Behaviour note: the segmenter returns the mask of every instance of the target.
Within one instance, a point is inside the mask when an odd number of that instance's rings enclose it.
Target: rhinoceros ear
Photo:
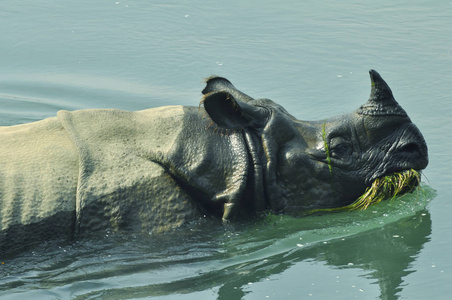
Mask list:
[[[396,115],[401,116],[407,116],[406,112],[403,110],[394,98],[391,90],[386,82],[382,78],[378,72],[374,70],[369,71],[371,82],[371,93],[368,101],[357,110],[358,113],[363,115],[380,116]]]
[[[254,100],[253,98],[249,96],[235,88],[235,87],[230,81],[225,78],[216,76],[212,76],[206,79],[206,86],[202,92],[205,95],[209,93],[223,91],[225,91],[232,95],[234,98],[240,101],[247,102]]]
[[[220,127],[226,129],[237,129],[249,127],[259,128],[264,126],[268,117],[268,111],[262,107],[257,107],[235,99],[231,94],[225,91],[220,91],[218,92],[213,92],[205,95],[201,103],[203,104],[205,109],[212,120],[216,124]]]

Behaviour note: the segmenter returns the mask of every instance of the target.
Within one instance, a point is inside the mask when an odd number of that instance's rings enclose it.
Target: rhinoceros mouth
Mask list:
[[[420,185],[421,179],[421,175],[417,170],[412,169],[399,172],[395,172],[389,175],[376,178],[372,183],[359,198],[352,203],[342,207],[321,209],[317,209],[309,212],[309,213],[324,212],[336,212],[343,211],[364,210],[373,205],[387,199],[393,199],[398,196],[400,196],[413,191]]]
[[[341,209],[348,210],[365,210],[371,205],[376,204],[386,199],[392,199],[398,196],[411,192],[419,186],[421,181],[421,176],[419,172],[413,169],[396,172],[380,177],[376,179],[372,182],[371,186],[367,188],[363,195],[360,196],[357,200]]]

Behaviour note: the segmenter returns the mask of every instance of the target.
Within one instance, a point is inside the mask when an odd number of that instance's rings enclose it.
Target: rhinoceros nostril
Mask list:
[[[409,143],[405,145],[398,149],[399,152],[410,153],[419,152],[419,148],[417,144],[413,143]]]

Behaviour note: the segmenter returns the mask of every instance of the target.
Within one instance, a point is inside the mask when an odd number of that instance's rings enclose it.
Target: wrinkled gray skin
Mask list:
[[[208,79],[201,108],[183,107],[173,109],[182,112],[160,121],[159,115],[150,110],[151,116],[159,122],[152,136],[156,140],[144,141],[152,146],[144,147],[133,137],[135,143],[127,150],[127,131],[134,123],[109,130],[121,140],[106,150],[96,148],[96,137],[89,151],[82,149],[90,137],[77,142],[68,128],[69,120],[76,120],[83,112],[63,112],[54,120],[62,139],[72,140],[72,144],[58,154],[68,165],[60,170],[75,170],[59,176],[58,181],[50,179],[53,188],[51,192],[22,193],[20,184],[7,196],[1,189],[11,189],[4,176],[0,159],[0,241],[0,251],[6,251],[16,245],[57,237],[69,238],[87,231],[110,229],[125,229],[149,232],[163,232],[210,214],[226,221],[270,209],[277,213],[297,214],[306,210],[344,206],[356,200],[376,178],[408,169],[423,170],[428,164],[427,146],[420,132],[393,97],[391,90],[376,71],[370,70],[372,89],[368,102],[352,113],[326,120],[310,122],[298,120],[279,105],[268,99],[254,99],[237,90],[228,80],[217,76]],[[177,135],[172,144],[160,147],[161,137],[170,136],[176,125],[180,124]],[[36,168],[35,178],[48,176],[50,168]],[[122,118],[133,113],[115,111],[115,118]],[[108,159],[116,166],[107,168],[102,161]],[[26,211],[26,205],[36,203],[36,208]],[[112,148],[120,144],[119,156]],[[104,111],[93,111],[93,118]],[[84,123],[80,122],[73,126],[83,127]],[[127,161],[140,163],[128,166]],[[92,128],[94,136],[98,129]]]

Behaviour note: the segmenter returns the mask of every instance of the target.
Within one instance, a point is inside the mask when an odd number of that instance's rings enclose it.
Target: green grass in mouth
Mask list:
[[[357,200],[350,204],[342,207],[321,209],[316,209],[309,212],[309,213],[324,212],[337,212],[342,211],[365,210],[370,206],[378,203],[386,199],[392,199],[399,195],[403,195],[412,191],[419,186],[421,178],[420,177],[420,173],[413,169],[396,173],[379,178],[376,179]]]

